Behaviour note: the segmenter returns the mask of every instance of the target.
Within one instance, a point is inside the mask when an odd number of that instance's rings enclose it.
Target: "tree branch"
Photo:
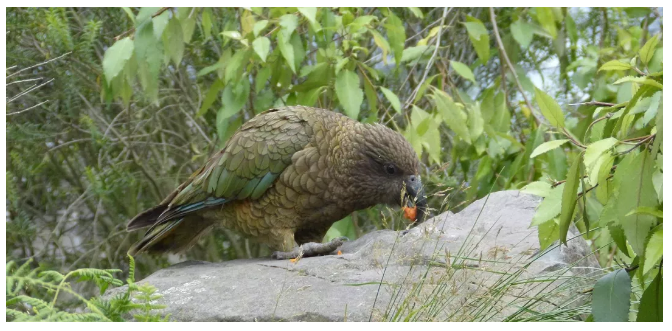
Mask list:
[[[497,42],[500,53],[500,61],[502,56],[506,63],[507,67],[511,73],[516,83],[518,89],[521,94],[522,95],[527,106],[531,111],[535,118],[537,126],[538,125],[545,122],[540,116],[535,108],[532,106],[525,93],[515,70],[505,50],[503,43],[501,39],[495,17],[494,8],[490,7],[490,15],[491,21],[493,25],[494,34]]]

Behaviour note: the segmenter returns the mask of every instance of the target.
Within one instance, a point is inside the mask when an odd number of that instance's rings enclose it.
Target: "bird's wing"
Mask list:
[[[290,108],[277,110],[269,110],[244,124],[230,139],[223,150],[211,157],[206,164],[179,187],[167,199],[168,207],[158,218],[156,224],[175,219],[205,208],[221,205],[230,201],[246,199],[258,199],[272,186],[276,179],[292,161],[292,156],[308,144],[312,136],[312,129],[303,118],[302,113]]]

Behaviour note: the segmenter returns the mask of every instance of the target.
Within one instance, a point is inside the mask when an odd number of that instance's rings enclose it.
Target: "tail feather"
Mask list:
[[[190,215],[183,218],[171,220],[154,226],[148,230],[144,237],[127,252],[131,255],[134,256],[143,252],[154,253],[164,253],[168,252],[177,253],[182,251],[192,246],[197,242],[199,238],[210,230],[214,224],[212,221],[208,221],[197,215]]]
[[[151,226],[155,224],[160,215],[167,209],[167,205],[160,205],[149,209],[141,213],[135,217],[129,222],[127,226],[127,230],[130,231]]]

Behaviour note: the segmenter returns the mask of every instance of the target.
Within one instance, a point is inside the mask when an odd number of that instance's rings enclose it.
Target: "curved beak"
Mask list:
[[[427,206],[427,201],[422,183],[420,177],[421,176],[410,176],[406,182],[407,206],[412,208],[414,204],[417,208],[416,219],[414,225],[425,221],[428,215]]]

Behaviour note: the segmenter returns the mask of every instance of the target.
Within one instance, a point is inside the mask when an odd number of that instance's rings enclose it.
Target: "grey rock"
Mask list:
[[[295,263],[264,258],[235,260],[218,263],[186,262],[158,271],[142,281],[154,285],[163,296],[158,303],[166,305],[165,313],[170,313],[173,321],[305,321],[456,320],[514,320],[535,319],[559,305],[566,309],[580,306],[584,301],[585,293],[599,273],[599,266],[588,245],[574,228],[570,230],[568,246],[560,246],[540,252],[536,227],[529,227],[540,198],[515,191],[504,191],[490,194],[456,214],[447,212],[431,219],[405,233],[386,230],[373,232],[342,246],[342,254],[304,258]],[[108,296],[126,289],[119,288],[112,291]]]

